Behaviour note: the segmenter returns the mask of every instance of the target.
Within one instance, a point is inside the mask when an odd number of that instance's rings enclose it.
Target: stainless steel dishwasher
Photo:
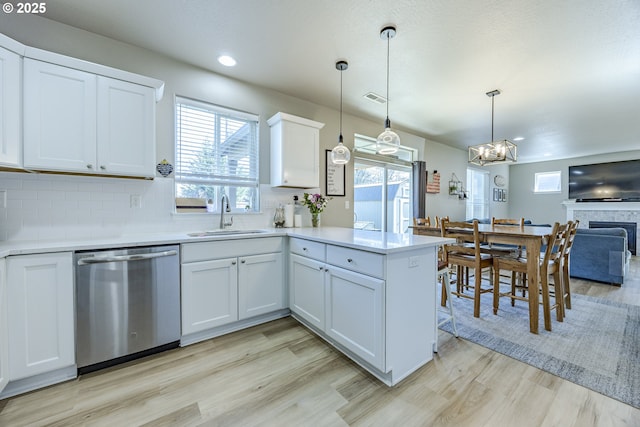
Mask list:
[[[76,285],[76,360],[79,374],[85,373],[178,346],[180,337],[180,298],[179,245],[130,248],[89,252],[76,252],[74,258]]]

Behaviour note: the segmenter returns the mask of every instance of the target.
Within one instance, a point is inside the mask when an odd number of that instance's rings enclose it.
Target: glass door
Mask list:
[[[403,166],[360,159],[356,159],[354,163],[354,228],[359,229],[387,232],[402,233],[406,231],[411,221],[411,169]]]

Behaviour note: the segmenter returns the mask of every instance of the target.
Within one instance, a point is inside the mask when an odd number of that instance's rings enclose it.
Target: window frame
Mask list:
[[[219,204],[223,194],[232,197],[232,213],[260,213],[260,184],[259,180],[260,168],[260,140],[259,136],[260,122],[259,115],[229,108],[212,103],[182,96],[174,95],[174,124],[175,128],[174,143],[175,166],[174,181],[174,213],[220,211]],[[196,177],[196,173],[185,172],[185,169],[180,170],[188,151],[183,149],[180,139],[184,131],[182,108],[192,108],[196,110],[201,110],[212,116],[216,123],[220,120],[228,119],[246,122],[249,126],[250,141],[247,145],[249,159],[245,162],[249,164],[249,176],[229,175],[228,171],[223,175],[220,170],[210,171],[209,176]],[[189,199],[198,201],[198,209],[188,209],[184,210],[179,207],[178,199],[185,196],[180,195],[179,185],[194,185],[209,186],[214,196],[208,198],[213,200],[213,204],[207,203],[207,196]],[[235,192],[231,189],[243,189],[245,188],[252,189],[251,196],[254,206],[248,205],[244,207],[233,206]],[[216,128],[217,124],[207,123],[202,128],[211,132],[213,143],[217,148],[223,143],[220,138],[221,130]],[[204,137],[200,149],[206,149]],[[226,164],[223,168],[230,166]]]
[[[534,174],[534,181],[533,194],[547,194],[562,193],[562,175],[560,170],[556,170],[558,171],[554,171],[536,172]],[[557,176],[557,189],[543,190],[539,189],[540,179],[544,177],[551,177],[553,176]]]

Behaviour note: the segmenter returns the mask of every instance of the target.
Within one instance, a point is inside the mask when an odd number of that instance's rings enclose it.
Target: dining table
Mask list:
[[[541,248],[549,241],[553,229],[549,226],[535,226],[527,225],[523,226],[515,225],[504,225],[478,224],[478,232],[482,243],[496,243],[512,245],[524,247],[526,251],[527,269],[527,289],[530,295],[539,295],[539,268]],[[539,302],[538,298],[528,298],[529,306],[530,333],[538,334],[539,318]],[[441,236],[441,229],[438,227],[416,226],[412,226],[413,234],[437,236]]]

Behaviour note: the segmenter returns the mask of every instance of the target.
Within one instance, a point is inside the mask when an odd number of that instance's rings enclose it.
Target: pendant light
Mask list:
[[[376,146],[377,153],[382,154],[392,154],[397,152],[400,145],[400,140],[398,135],[391,130],[391,125],[388,112],[389,110],[389,51],[390,39],[396,36],[396,28],[393,26],[387,26],[380,31],[380,38],[387,41],[387,104],[387,114],[385,122],[385,130],[377,137]]]
[[[470,146],[468,150],[469,160],[467,162],[481,166],[517,162],[517,145],[506,139],[498,141],[494,141],[494,96],[501,94],[500,90],[497,89],[486,93],[487,96],[491,97],[491,141],[486,143]]]
[[[348,148],[343,144],[342,123],[343,98],[342,83],[342,72],[348,68],[348,62],[340,60],[335,63],[336,69],[340,71],[340,131],[338,141],[338,145],[333,148],[331,152],[331,159],[334,164],[345,164],[349,162],[350,158],[350,152]]]

